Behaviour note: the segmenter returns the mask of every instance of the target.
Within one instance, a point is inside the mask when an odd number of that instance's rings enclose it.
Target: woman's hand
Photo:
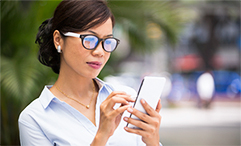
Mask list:
[[[138,127],[142,129],[134,129],[126,127],[125,128],[126,131],[128,132],[137,134],[142,136],[142,141],[148,146],[159,146],[159,129],[161,121],[161,117],[159,113],[159,112],[161,108],[161,104],[160,99],[157,106],[155,111],[153,108],[152,108],[142,99],[141,101],[142,105],[146,111],[149,115],[143,113],[133,108],[128,108],[127,111],[131,113],[143,121],[132,119],[133,118],[124,117],[124,120],[129,123]]]
[[[134,102],[134,99],[131,98],[129,94],[128,96],[125,92],[121,92],[115,91],[109,95],[105,101],[104,100],[100,106],[100,119],[99,128],[97,132],[96,136],[91,145],[93,145],[97,144],[98,146],[105,145],[109,137],[113,134],[115,130],[118,126],[120,122],[122,114],[127,108],[131,107],[129,103],[127,102]],[[120,103],[122,105],[118,108],[116,109],[112,108],[114,107],[116,103]]]

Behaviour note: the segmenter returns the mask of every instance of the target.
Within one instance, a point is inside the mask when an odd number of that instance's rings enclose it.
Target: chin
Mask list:
[[[98,74],[90,74],[91,79],[92,78],[94,78],[98,77],[98,76],[100,72],[96,73]]]

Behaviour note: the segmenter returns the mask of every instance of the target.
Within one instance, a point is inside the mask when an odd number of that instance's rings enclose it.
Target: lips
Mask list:
[[[87,62],[87,64],[91,67],[95,69],[99,69],[101,67],[102,63],[97,61],[92,61],[94,62]]]

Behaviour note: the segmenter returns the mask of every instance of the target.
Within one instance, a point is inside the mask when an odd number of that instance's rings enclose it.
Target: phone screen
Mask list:
[[[164,77],[158,77],[146,76],[142,81],[139,89],[138,92],[136,100],[133,106],[133,108],[134,108],[146,114],[147,114],[145,110],[141,104],[140,100],[143,99],[155,110],[162,93],[166,80]],[[139,128],[131,124],[127,123],[127,126],[131,128]],[[134,119],[141,120],[135,116],[131,114],[130,117]]]

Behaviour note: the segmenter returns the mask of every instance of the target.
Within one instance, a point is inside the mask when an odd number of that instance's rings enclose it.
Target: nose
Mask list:
[[[102,40],[93,51],[92,49],[92,55],[94,56],[103,57],[105,53],[105,52],[102,46]]]

